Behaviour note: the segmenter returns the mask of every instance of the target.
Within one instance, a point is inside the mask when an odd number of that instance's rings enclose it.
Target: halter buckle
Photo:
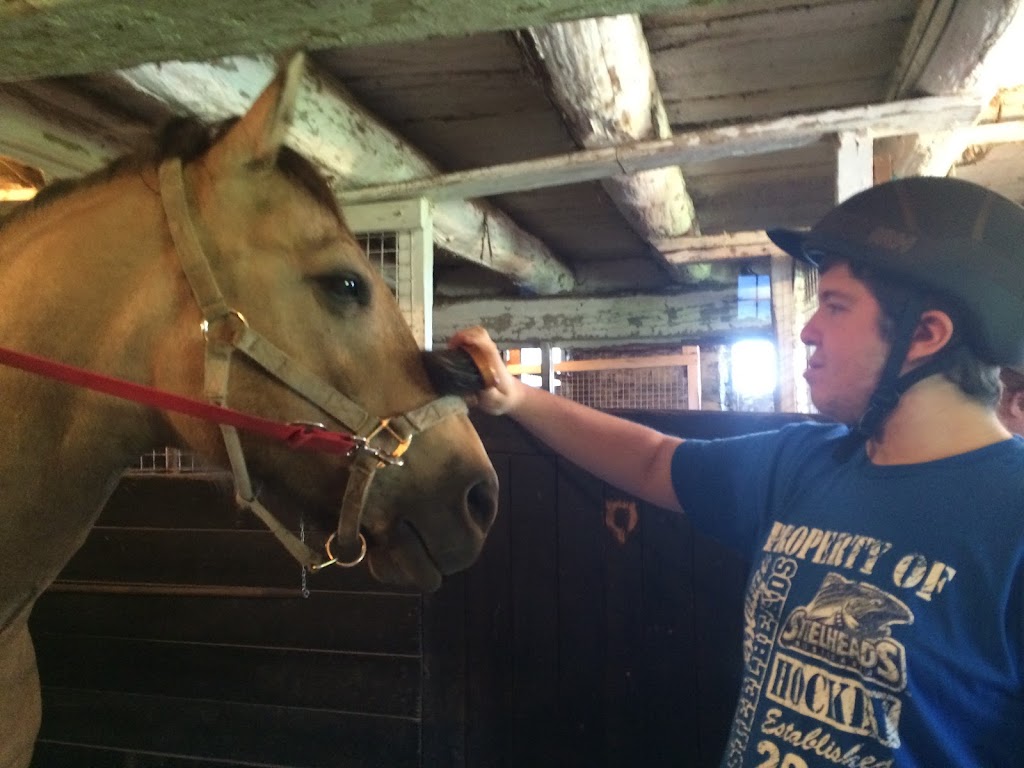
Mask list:
[[[389,418],[382,418],[379,423],[365,438],[359,437],[355,438],[357,444],[355,450],[363,450],[378,459],[379,467],[390,466],[403,466],[405,461],[401,458],[411,445],[413,434],[404,437],[391,427]],[[397,441],[396,447],[389,453],[371,446],[370,442],[382,432],[386,432]]]
[[[378,460],[378,468],[382,468],[386,466],[395,466],[400,467],[404,466],[404,460],[398,455],[386,453],[380,449],[369,445],[367,437],[355,436],[353,438],[355,445],[347,455],[351,458],[357,453],[363,452]]]

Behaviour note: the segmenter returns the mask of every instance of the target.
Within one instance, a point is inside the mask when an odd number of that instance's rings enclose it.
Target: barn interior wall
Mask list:
[[[476,422],[501,479],[500,514],[478,562],[427,597],[377,585],[363,568],[310,576],[305,599],[301,573],[268,532],[230,503],[221,478],[201,474],[125,478],[81,550],[38,604],[32,618],[44,696],[44,720],[33,768],[61,768],[68,765],[191,768],[208,765],[308,768],[357,766],[483,768],[493,766],[713,766],[725,736],[739,675],[739,625],[744,566],[730,551],[695,534],[683,517],[644,505],[560,460],[506,419],[477,416]],[[630,417],[692,438],[760,430],[782,421],[769,414],[631,412]]]

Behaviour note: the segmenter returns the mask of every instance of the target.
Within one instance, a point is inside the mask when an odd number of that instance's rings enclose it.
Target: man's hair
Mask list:
[[[1001,389],[999,367],[982,361],[965,340],[965,319],[963,310],[952,299],[928,291],[860,262],[850,262],[837,257],[828,257],[819,265],[822,273],[841,262],[847,264],[852,275],[863,282],[878,302],[881,309],[880,332],[883,338],[891,344],[895,341],[897,319],[910,298],[917,298],[926,309],[942,311],[952,319],[954,328],[953,335],[947,344],[950,358],[941,375],[957,386],[966,397],[993,409],[999,401]]]
[[[1000,377],[1004,390],[1011,395],[1024,390],[1024,374],[1019,370],[1007,367],[1003,367],[1000,372]]]

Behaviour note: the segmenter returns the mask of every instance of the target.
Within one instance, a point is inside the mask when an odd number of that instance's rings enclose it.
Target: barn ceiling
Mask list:
[[[309,72],[290,143],[324,169],[343,204],[427,197],[434,207],[436,334],[501,307],[519,336],[538,313],[571,313],[581,297],[626,296],[655,313],[672,313],[676,303],[734,289],[738,272],[770,269],[771,250],[760,231],[769,226],[809,226],[837,200],[878,179],[919,174],[951,174],[979,181],[1024,204],[1024,70],[1017,62],[1024,38],[1024,15],[1019,0],[727,0],[706,4],[651,0],[588,1],[356,0],[343,1],[55,0],[44,4],[15,1],[0,5],[0,192],[16,198],[18,189],[91,171],[126,150],[172,113],[190,113],[211,121],[241,112],[275,72],[274,54],[298,47],[311,51]]]

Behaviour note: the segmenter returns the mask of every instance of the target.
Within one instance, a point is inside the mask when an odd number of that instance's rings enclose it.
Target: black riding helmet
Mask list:
[[[873,270],[947,298],[961,310],[963,340],[982,361],[996,365],[1024,365],[1024,208],[979,185],[951,178],[917,177],[891,181],[858,193],[829,212],[807,232],[777,229],[766,232],[773,242],[794,257],[817,268],[827,256],[870,266]],[[947,368],[953,355],[940,353],[931,362],[901,377],[899,373],[923,306],[908,306],[897,320],[893,346],[868,410],[858,427],[865,437],[875,434],[902,394],[915,382]]]

